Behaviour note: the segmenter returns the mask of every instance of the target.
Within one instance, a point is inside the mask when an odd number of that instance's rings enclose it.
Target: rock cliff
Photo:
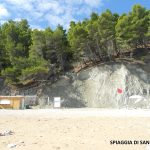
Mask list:
[[[137,108],[137,107],[144,108],[150,108],[150,67],[149,65],[142,67],[136,64],[111,63],[107,64],[100,65],[83,70],[76,74],[74,73],[66,73],[66,75],[59,77],[61,78],[52,84],[47,83],[43,86],[39,87],[36,89],[32,88],[30,92],[22,91],[27,95],[31,95],[36,94],[40,91],[39,97],[49,97],[52,102],[53,97],[60,97],[64,100],[63,105],[65,107],[89,107],[112,108],[132,107]],[[128,97],[133,96],[134,94],[135,98],[131,99]],[[121,93],[118,93],[117,89],[121,89]],[[136,99],[136,97],[141,96],[140,100]],[[42,103],[44,104],[47,102],[42,99]]]

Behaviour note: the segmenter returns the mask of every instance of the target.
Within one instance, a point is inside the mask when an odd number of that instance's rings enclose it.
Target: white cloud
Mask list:
[[[84,0],[64,0],[65,3],[69,5],[79,5],[83,4]]]
[[[79,9],[78,9],[74,12],[75,14],[80,16],[81,14],[84,15],[85,15],[85,14],[89,16],[91,13],[92,12],[90,8],[88,7],[83,7]]]
[[[43,1],[39,2],[36,8],[38,10],[42,12],[51,11],[56,14],[62,14],[64,12],[64,8],[60,5],[61,4],[55,1],[52,1],[50,2],[46,0]]]
[[[98,6],[102,5],[102,0],[84,0],[86,4],[92,7],[100,7]]]
[[[16,19],[12,19],[15,21],[21,21],[22,18],[14,18]]]
[[[100,6],[98,5],[102,5],[102,0],[64,0],[65,3],[73,6],[76,5],[82,5],[83,4],[84,5],[85,4],[91,7],[95,7],[95,8]]]
[[[0,25],[2,25],[8,21],[6,20],[0,20]]]
[[[69,14],[65,14],[61,16],[54,15],[50,14],[49,14],[45,16],[45,18],[48,22],[50,26],[51,25],[54,27],[58,25],[59,24],[63,26],[64,28],[68,29],[69,27],[70,21],[76,21],[76,19],[75,19]]]
[[[44,29],[37,25],[32,25],[34,24],[30,25],[31,29],[34,30],[35,29],[42,30]]]
[[[0,18],[7,17],[10,15],[8,11],[4,6],[5,5],[0,4]]]
[[[43,12],[33,11],[34,12],[30,13],[30,17],[35,17],[32,19],[36,19],[37,17],[37,19],[43,16],[45,14]]]
[[[58,16],[49,14],[49,15],[46,16],[45,19],[48,20],[49,24],[53,25],[54,26],[58,24],[64,25],[64,22],[66,21],[62,20],[64,19]]]
[[[15,6],[16,9],[20,8],[21,9],[28,11],[33,11],[34,7],[33,9],[32,1],[35,1],[33,0],[5,0],[6,2],[10,4]]]
[[[102,1],[104,0],[2,0],[8,7],[11,11],[12,14],[14,14],[16,15],[12,17],[15,18],[25,18],[30,21],[28,22],[31,24],[35,24],[39,25],[40,24],[44,24],[44,26],[52,26],[55,27],[59,24],[63,25],[64,27],[68,28],[70,21],[75,20],[80,20],[83,18],[84,18],[88,17],[93,10],[98,10],[102,4]],[[46,25],[45,24],[45,23],[49,23]]]

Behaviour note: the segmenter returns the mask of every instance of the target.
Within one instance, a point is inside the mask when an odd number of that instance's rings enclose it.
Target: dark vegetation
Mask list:
[[[81,22],[76,23],[72,21],[69,29],[67,33],[59,24],[55,30],[53,30],[49,27],[43,30],[37,30],[39,29],[32,30],[28,24],[27,20],[16,21],[10,20],[2,25],[0,27],[0,76],[2,76],[8,84],[18,86],[23,86],[32,84],[37,82],[50,80],[54,80],[61,74],[77,66],[77,62],[85,66],[89,64],[97,65],[97,63],[114,60],[117,58],[131,58],[135,57],[140,58],[141,53],[144,53],[149,51],[150,43],[150,11],[139,5],[134,5],[132,11],[127,14],[122,14],[120,17],[117,13],[113,14],[110,10],[106,10],[105,12],[100,15],[92,12],[90,19],[86,19]],[[143,60],[150,60],[147,52],[146,56],[141,59]],[[137,50],[135,54],[135,49]]]

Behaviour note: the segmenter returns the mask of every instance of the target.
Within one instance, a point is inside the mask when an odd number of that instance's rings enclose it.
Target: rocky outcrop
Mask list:
[[[83,106],[92,107],[112,108],[125,107],[142,107],[146,108],[149,107],[150,95],[150,75],[141,68],[139,68],[135,65],[113,64],[108,64],[90,68],[83,70],[77,74],[71,74],[73,75],[68,74],[62,78],[54,84],[50,86],[47,86],[45,90],[42,91],[46,94],[52,99],[56,96],[60,96],[64,101],[63,105],[69,107],[85,107]],[[133,95],[140,95],[147,100],[139,101],[139,103],[133,103],[138,100],[128,98]],[[122,93],[118,93],[117,90],[118,88],[122,90]]]
[[[111,64],[106,64],[93,67],[83,70],[76,74],[74,73],[66,73],[66,75],[61,77],[59,80],[52,84],[48,84],[48,83],[41,87],[35,90],[34,88],[27,94],[32,95],[36,93],[40,90],[40,97],[49,97],[52,102],[54,97],[60,97],[64,100],[63,105],[65,107],[91,107],[110,108],[131,107],[150,108],[150,74],[146,69],[150,70],[148,65],[143,69],[136,64],[130,65],[118,63],[109,63]],[[129,99],[129,97],[134,95],[138,95],[144,98],[138,101],[136,99]],[[118,93],[117,90],[118,88],[122,90],[122,93]]]

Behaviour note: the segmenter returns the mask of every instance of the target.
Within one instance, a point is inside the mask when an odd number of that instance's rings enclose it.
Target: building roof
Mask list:
[[[25,96],[21,95],[18,95],[14,96],[0,96],[0,98],[4,98],[13,97],[11,98],[15,97],[13,98],[18,97],[23,98]]]

